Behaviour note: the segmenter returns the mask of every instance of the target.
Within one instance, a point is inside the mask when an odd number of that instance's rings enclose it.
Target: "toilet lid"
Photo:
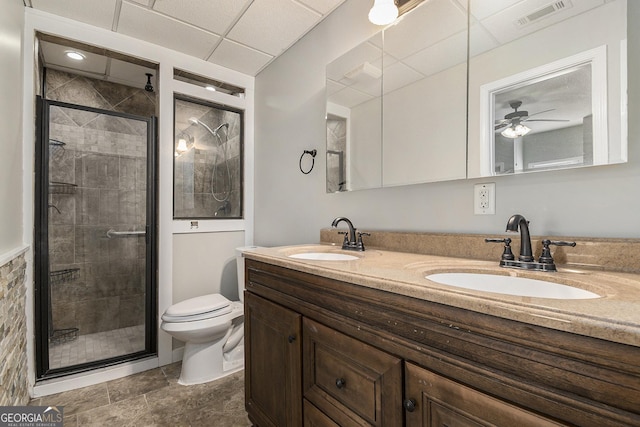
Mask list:
[[[211,294],[189,299],[173,305],[167,309],[163,316],[163,319],[175,318],[188,318],[197,317],[201,319],[206,318],[214,317],[230,313],[231,312],[230,301],[220,294]]]

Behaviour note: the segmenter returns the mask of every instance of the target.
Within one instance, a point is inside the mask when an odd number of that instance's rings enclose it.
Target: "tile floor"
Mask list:
[[[145,335],[144,325],[136,326],[83,335],[78,336],[75,340],[68,342],[49,346],[49,366],[51,369],[74,365],[87,362],[133,353],[144,350],[145,346]]]
[[[100,384],[31,400],[30,405],[64,406],[64,427],[118,426],[145,427],[182,426],[205,427],[246,427],[251,425],[244,408],[244,371],[240,371],[221,379],[204,384],[189,386],[184,386],[177,384],[181,366],[180,362]]]

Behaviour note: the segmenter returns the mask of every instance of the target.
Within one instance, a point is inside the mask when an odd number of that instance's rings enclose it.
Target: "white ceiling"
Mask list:
[[[26,6],[48,12],[143,40],[197,57],[249,75],[254,76],[302,37],[345,0],[23,0]],[[46,61],[52,64],[63,60],[48,56],[44,51]],[[90,66],[100,68],[100,63]]]

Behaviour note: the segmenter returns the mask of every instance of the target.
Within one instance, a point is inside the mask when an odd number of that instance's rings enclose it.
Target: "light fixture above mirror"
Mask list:
[[[398,8],[395,4],[393,0],[375,0],[373,6],[370,10],[368,16],[369,21],[376,25],[386,25],[391,23],[397,18],[399,13]]]

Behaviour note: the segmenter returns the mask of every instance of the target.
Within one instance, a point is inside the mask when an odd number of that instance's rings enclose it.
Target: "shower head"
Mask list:
[[[220,131],[223,128],[225,128],[225,132],[229,133],[228,132],[229,127],[229,123],[224,123],[220,125],[212,132],[217,135],[219,130]]]
[[[207,125],[198,119],[194,117],[192,117],[188,119],[189,122],[193,124],[198,124],[202,126],[209,131],[212,135],[217,137],[217,133],[214,131]]]

